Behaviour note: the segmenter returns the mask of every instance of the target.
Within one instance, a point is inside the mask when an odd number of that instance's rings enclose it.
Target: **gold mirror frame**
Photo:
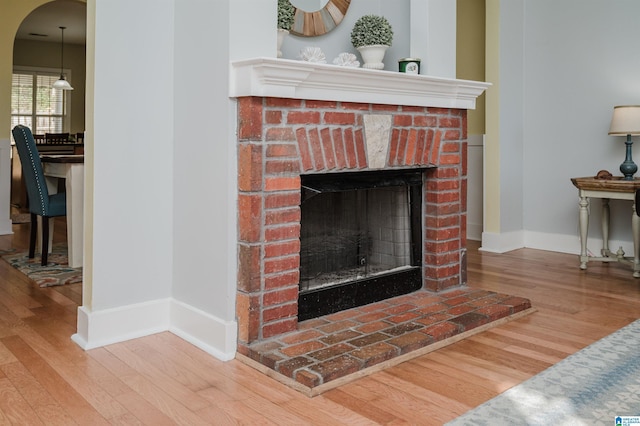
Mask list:
[[[334,29],[343,19],[349,7],[351,0],[328,0],[327,4],[320,10],[311,12],[305,11],[294,6],[294,22],[290,30],[292,34],[305,37],[313,37],[323,35]]]

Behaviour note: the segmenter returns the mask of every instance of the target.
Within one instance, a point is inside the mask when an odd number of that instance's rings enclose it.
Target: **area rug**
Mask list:
[[[32,259],[28,259],[28,252],[0,251],[0,256],[12,266],[20,271],[31,279],[41,287],[48,287],[82,282],[82,268],[72,268],[68,266],[67,245],[54,245],[48,259],[48,266],[41,266],[41,259],[38,254]]]
[[[524,382],[508,390],[484,404],[446,424],[451,426],[470,425],[476,426],[487,425],[599,425],[640,424],[640,319],[598,341]]]

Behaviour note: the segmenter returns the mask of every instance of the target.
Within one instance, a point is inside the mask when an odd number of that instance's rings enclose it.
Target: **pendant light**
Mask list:
[[[61,64],[60,79],[53,83],[53,88],[64,90],[73,90],[73,88],[65,78],[63,74],[64,44],[64,30],[67,28],[62,26],[58,28],[60,28],[62,33],[61,44]]]

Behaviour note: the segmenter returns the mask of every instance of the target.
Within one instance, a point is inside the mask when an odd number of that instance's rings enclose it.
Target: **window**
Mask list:
[[[33,134],[56,133],[62,133],[67,119],[66,114],[67,108],[64,91],[52,88],[53,83],[59,78],[59,73],[40,70],[21,70],[15,69],[12,78],[11,109],[11,128],[19,124],[25,125],[31,129]]]

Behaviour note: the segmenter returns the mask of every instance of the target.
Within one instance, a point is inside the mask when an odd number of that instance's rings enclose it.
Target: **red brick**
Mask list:
[[[401,354],[407,353],[414,350],[421,348],[429,344],[432,340],[430,336],[423,333],[419,331],[415,331],[405,334],[404,334],[389,340],[388,343],[397,347],[400,349]]]
[[[445,152],[460,152],[461,147],[461,143],[459,142],[445,142],[442,146],[442,151]]]
[[[289,160],[266,160],[265,172],[267,175],[292,174],[300,174],[300,163],[298,159],[293,159]]]
[[[327,169],[334,169],[336,165],[335,157],[333,148],[333,144],[329,128],[323,128],[320,132],[321,142]]]
[[[303,128],[297,128],[296,131],[296,138],[298,143],[298,147],[300,152],[300,156],[303,170],[309,170],[313,169],[313,163],[309,143],[307,136],[306,130]]]
[[[270,274],[278,272],[290,271],[299,268],[299,258],[297,255],[293,255],[287,257],[275,259],[265,260],[264,265],[265,274]],[[296,291],[297,294],[297,288]]]
[[[273,125],[282,124],[282,111],[278,110],[269,110],[265,112],[265,123]]]
[[[306,387],[311,388],[315,387],[321,384],[321,378],[319,374],[312,372],[304,370],[300,370],[295,373],[295,380],[299,383]]]
[[[363,362],[364,367],[369,367],[391,359],[399,354],[399,352],[397,348],[382,342],[380,342],[369,346],[361,348],[352,352],[351,355],[359,359]]]
[[[291,303],[283,305],[270,308],[264,309],[262,315],[263,320],[265,323],[287,318],[297,317],[298,311],[298,307],[297,303]]]
[[[417,131],[414,129],[410,129],[409,132],[407,144],[404,165],[413,165],[417,162],[415,161],[416,155],[417,135]]]
[[[441,154],[440,157],[439,161],[439,165],[457,165],[461,163],[461,156],[458,154]]]
[[[297,356],[299,357],[292,358],[277,364],[277,371],[284,375],[288,377],[293,378],[296,370],[303,368],[313,363],[311,359],[301,356]]]
[[[400,127],[408,127],[412,125],[413,123],[413,117],[410,115],[406,115],[398,114],[393,117],[393,126]]]
[[[426,254],[424,258],[425,258],[425,262],[431,265],[440,266],[448,264],[457,264],[460,260],[460,255],[457,251],[455,252]]]
[[[425,329],[422,332],[427,334],[432,337],[434,341],[440,341],[453,336],[459,333],[459,329],[457,325],[446,322],[436,324]]]
[[[367,167],[367,160],[363,134],[362,130],[358,129],[355,133],[355,143],[358,160],[358,167],[363,168]]]
[[[344,142],[343,143],[342,133],[341,129],[337,128],[333,130],[334,151],[336,160],[336,166],[338,169],[342,169],[346,167],[347,163],[346,162]]]
[[[400,107],[396,105],[378,104],[372,104],[370,108],[374,111],[399,111]]]
[[[296,330],[297,322],[297,318],[292,318],[273,323],[267,324],[262,327],[262,334],[263,338],[268,338]]]
[[[265,191],[288,191],[286,190],[299,191],[300,189],[300,176],[284,177],[269,177],[265,178]]]
[[[265,290],[270,290],[274,289],[279,288],[289,287],[293,285],[298,285],[299,281],[299,271],[295,270],[282,273],[278,272],[272,275],[266,274],[264,277],[264,284]]]
[[[262,140],[262,98],[254,97],[242,97],[238,99],[238,140]]]
[[[309,340],[316,339],[322,336],[322,334],[316,330],[310,329],[312,330],[306,330],[299,332],[286,335],[279,339],[282,342],[288,345],[298,344]]]
[[[263,307],[267,307],[277,305],[289,303],[296,301],[297,303],[298,291],[297,285],[296,287],[285,288],[269,292],[265,292],[263,295]]]
[[[242,244],[238,244],[238,290],[250,293],[255,292],[260,290],[260,265],[261,260],[260,251],[261,253],[260,246],[253,246]]]
[[[442,137],[442,133],[440,130],[436,130],[433,136],[433,140],[430,147],[429,158],[428,163],[438,166],[440,165],[440,161],[439,156],[441,139]]]
[[[356,118],[355,114],[350,112],[324,112],[324,124],[341,125],[354,125]]]
[[[475,312],[470,312],[451,319],[450,318],[449,322],[456,324],[460,327],[465,331],[471,330],[472,329],[488,323],[489,321],[488,317]]]
[[[435,131],[432,129],[428,129],[427,131],[424,149],[423,155],[422,164],[433,164],[431,162],[433,146]]]
[[[390,325],[389,323],[382,321],[378,321],[374,322],[370,322],[356,328],[354,329],[362,333],[370,333],[387,329]]]
[[[446,130],[443,135],[443,140],[452,141],[457,141],[461,140],[461,132],[457,130]]]
[[[471,312],[475,310],[475,307],[474,307],[467,304],[463,305],[457,306],[448,310],[447,313],[452,316],[457,316]]]
[[[418,115],[414,116],[414,123],[413,121],[414,126],[419,127],[437,127],[437,117],[433,116],[425,115]]]
[[[277,144],[268,144],[266,150],[266,154],[267,158],[280,157],[297,157],[297,150],[296,145],[291,143],[285,144],[281,144],[275,143]]]
[[[321,143],[319,133],[317,128],[309,129],[308,136],[310,145],[314,163],[314,169],[318,171],[324,170],[325,166],[324,159],[322,153]]]
[[[308,353],[308,356],[320,361],[324,361],[331,358],[347,353],[353,350],[353,346],[344,343],[340,343],[335,345],[330,346]]]
[[[355,110],[365,111],[370,109],[370,108],[369,104],[358,103],[346,102],[342,102],[340,106],[344,109]]]
[[[300,195],[299,191],[295,192],[275,193],[265,195],[265,208],[269,209],[273,209],[289,207],[296,207],[300,205]]]
[[[337,102],[335,101],[313,100],[305,100],[305,107],[310,108],[336,109],[337,107]]]
[[[316,340],[313,340],[287,347],[280,350],[280,351],[287,356],[292,357],[308,354],[310,352],[318,350],[325,347],[324,344]]]
[[[442,313],[435,313],[431,315],[425,316],[421,318],[416,320],[415,322],[426,326],[430,326],[434,324],[440,323],[449,319],[453,316],[449,314],[441,312]]]
[[[268,141],[295,141],[295,135],[292,129],[287,127],[270,127],[266,129],[265,140]]]
[[[256,242],[260,241],[261,231],[262,200],[260,196],[239,194],[238,197],[239,233],[239,237],[240,241],[251,242]]]
[[[296,207],[284,209],[274,210],[268,210],[265,215],[265,223],[267,226],[272,225],[276,225],[292,223],[299,223],[301,216],[300,208]]]
[[[343,320],[345,321],[333,322],[320,326],[317,329],[325,333],[332,333],[340,331],[357,325],[358,324],[350,320]]]
[[[394,323],[400,323],[409,321],[414,319],[420,316],[418,313],[414,312],[408,312],[388,318],[387,321]]]
[[[347,164],[349,168],[356,168],[357,164],[357,157],[355,145],[355,139],[351,128],[344,130],[344,139],[346,155]]]
[[[320,113],[315,111],[289,111],[287,115],[287,124],[320,124]]]
[[[361,365],[360,361],[347,355],[343,355],[333,359],[310,366],[309,369],[318,373],[323,379],[324,383],[328,382],[355,372],[359,370]]]
[[[319,340],[328,345],[332,345],[335,344],[356,338],[361,336],[363,334],[353,330],[349,329],[347,330],[343,330],[329,335],[321,338]]]
[[[426,142],[427,132],[425,129],[419,129],[417,134],[416,141],[415,164],[424,164],[423,161],[424,154]]]
[[[300,240],[293,240],[280,243],[270,244],[265,244],[265,258],[270,258],[286,256],[295,254],[295,255],[299,254],[300,248]]]
[[[297,239],[300,237],[300,224],[296,223],[285,226],[271,227],[265,229],[264,234],[264,241],[267,242]]]
[[[492,304],[478,309],[477,312],[481,314],[485,315],[491,319],[492,322],[498,319],[506,317],[512,314],[512,310],[510,306]]]
[[[262,187],[262,148],[260,145],[250,144],[241,144],[238,148],[238,190],[250,192],[260,190]]]
[[[439,127],[444,128],[460,128],[461,126],[461,121],[459,117],[440,117],[438,120]]]
[[[302,105],[302,100],[298,99],[284,98],[272,98],[268,97],[270,98],[265,98],[265,102],[267,107],[272,107],[293,108],[300,108]]]
[[[399,164],[397,160],[398,154],[399,143],[400,134],[400,130],[396,128],[392,128],[389,149],[388,164],[392,166]]]
[[[236,314],[238,325],[238,337],[239,341],[249,343],[256,340],[259,336],[260,313],[259,312],[259,298],[256,296],[252,296],[238,291],[236,299]]]

